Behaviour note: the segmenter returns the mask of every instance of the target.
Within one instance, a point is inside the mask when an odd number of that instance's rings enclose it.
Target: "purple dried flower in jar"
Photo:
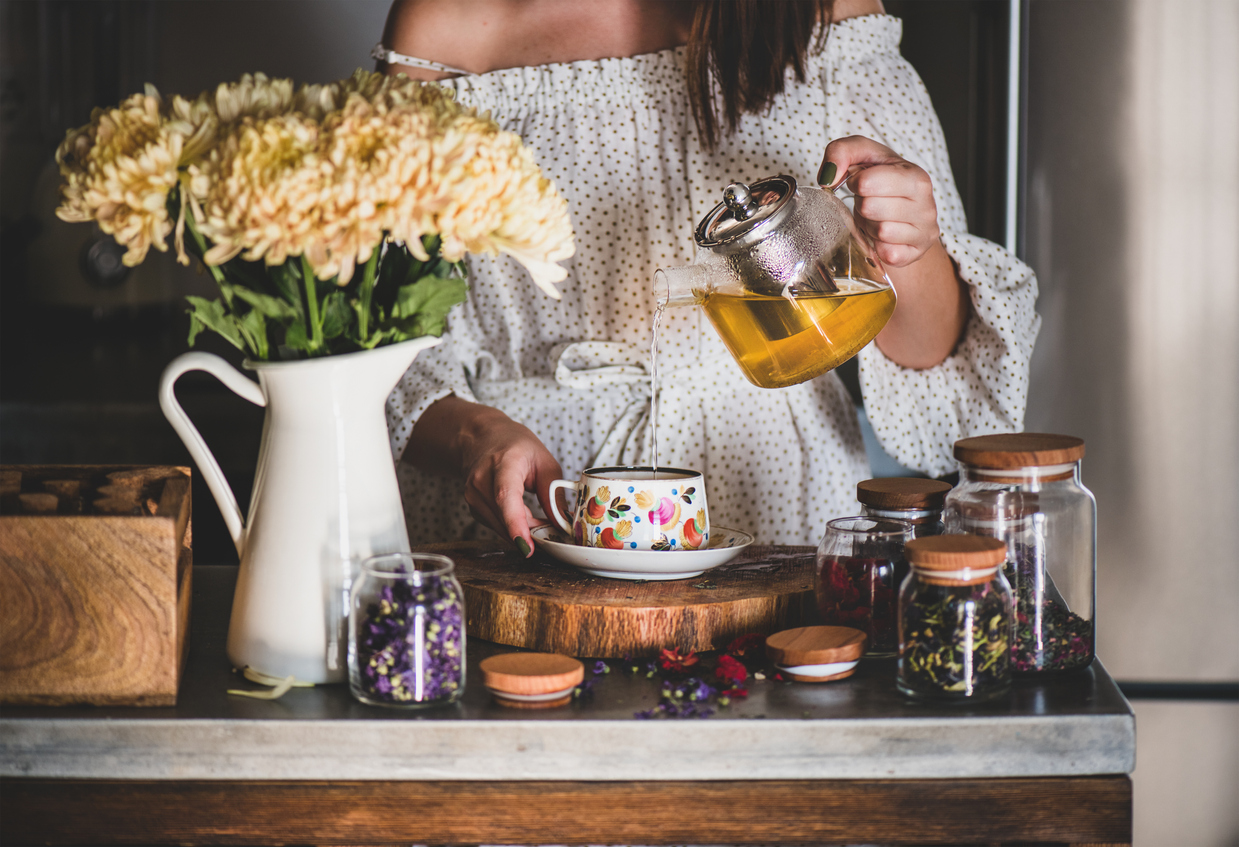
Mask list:
[[[463,592],[453,574],[454,565],[449,558],[432,554],[397,553],[370,558],[362,564],[361,574],[353,587],[350,609],[349,677],[351,691],[358,700],[373,705],[418,707],[453,702],[462,695],[465,681],[465,642]]]

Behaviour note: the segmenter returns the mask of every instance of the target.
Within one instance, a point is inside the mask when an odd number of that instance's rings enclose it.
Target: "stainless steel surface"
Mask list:
[[[1026,194],[1023,239],[1025,257],[1038,273],[1043,324],[1034,357],[1026,429],[1082,435],[1088,446],[1082,474],[1098,501],[1098,654],[1121,679],[1227,680],[1239,678],[1239,585],[1234,528],[1239,510],[1239,2],[1211,0],[1077,0],[1071,3],[1030,0],[1027,37]]]
[[[1026,0],[1008,0],[1007,90],[1006,109],[1004,244],[1010,252],[1016,252],[1018,244],[1020,150],[1022,105],[1021,86],[1024,52],[1023,43],[1023,13]]]
[[[249,686],[228,667],[224,645],[235,567],[197,567],[190,657],[177,708],[6,708],[0,719],[0,776],[176,779],[565,779],[897,778],[1062,775],[1130,772],[1134,764],[1134,720],[1130,708],[1102,667],[1052,680],[1017,680],[1009,697],[971,709],[910,705],[894,691],[892,661],[863,662],[855,677],[822,686],[753,680],[749,696],[707,720],[636,720],[633,713],[656,704],[659,681],[616,668],[599,678],[592,700],[541,712],[508,709],[491,703],[476,667],[482,657],[509,649],[471,639],[467,694],[454,706],[411,713],[365,706],[351,699],[345,685],[293,690],[277,701],[265,702],[226,695],[226,689]]]

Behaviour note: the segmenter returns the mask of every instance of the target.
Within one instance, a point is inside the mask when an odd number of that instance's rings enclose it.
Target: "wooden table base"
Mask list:
[[[1132,840],[1132,787],[1127,776],[1066,778],[657,782],[310,782],[3,780],[0,784],[0,840],[5,844],[85,845],[218,844],[222,845],[471,843],[534,844],[828,844],[832,843],[919,844],[1022,844],[1125,845]]]

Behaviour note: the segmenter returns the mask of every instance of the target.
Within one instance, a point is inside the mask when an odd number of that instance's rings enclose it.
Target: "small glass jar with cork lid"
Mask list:
[[[1096,505],[1092,493],[1081,483],[1080,464],[1086,450],[1083,440],[1072,436],[1035,433],[1008,433],[961,439],[953,451],[961,466],[961,482],[948,494],[944,515],[947,532],[992,536],[1005,542],[1009,551],[1004,571],[1015,597],[1016,625],[1012,659],[1014,672],[1036,674],[1084,669],[1092,662],[1095,653]]]
[[[977,702],[1001,696],[1009,690],[1011,680],[1012,596],[1001,567],[1006,558],[1006,544],[995,538],[965,535],[944,535],[913,539],[904,548],[911,570],[899,593],[899,649],[896,673],[897,690],[913,699],[947,702]]]
[[[951,484],[940,480],[911,477],[891,477],[864,480],[857,484],[857,499],[865,508],[865,513],[871,517],[905,520],[912,524],[914,537],[938,536],[944,532],[942,513],[947,493],[951,490]]]

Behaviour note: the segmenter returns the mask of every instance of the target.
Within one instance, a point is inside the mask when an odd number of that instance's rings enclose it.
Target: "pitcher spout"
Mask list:
[[[657,304],[662,307],[692,306],[699,302],[699,295],[707,293],[711,289],[709,269],[699,264],[657,269],[654,275],[654,291]]]

